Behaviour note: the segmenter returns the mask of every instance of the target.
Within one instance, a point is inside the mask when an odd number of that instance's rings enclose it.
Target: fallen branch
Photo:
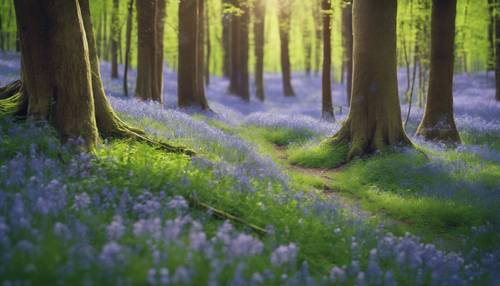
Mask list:
[[[203,209],[210,212],[214,217],[224,220],[229,220],[243,225],[249,228],[260,236],[262,237],[268,235],[269,233],[268,231],[260,227],[250,223],[242,219],[221,210],[215,208],[191,196],[187,198],[190,207],[194,208]]]

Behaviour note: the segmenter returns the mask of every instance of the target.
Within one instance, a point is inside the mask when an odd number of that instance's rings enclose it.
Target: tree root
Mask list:
[[[173,153],[181,153],[190,156],[195,155],[194,151],[181,146],[176,146],[157,140],[148,137],[144,131],[130,126],[121,120],[112,112],[112,119],[109,120],[105,126],[98,126],[99,131],[103,138],[128,139],[148,144],[149,145],[160,150]],[[26,118],[28,111],[28,96],[23,91],[21,81],[17,80],[0,89],[0,117],[11,116]]]
[[[250,223],[244,220],[221,210],[215,208],[203,202],[192,196],[189,196],[187,199],[190,207],[195,208],[202,209],[211,212],[214,217],[224,220],[229,220],[239,224],[241,224],[249,228],[257,234],[262,237],[268,235],[269,233],[268,231],[260,227]]]
[[[27,113],[27,99],[24,95],[22,91],[22,84],[19,80],[10,83],[4,87],[0,87],[0,117],[8,116],[21,117],[25,117]]]

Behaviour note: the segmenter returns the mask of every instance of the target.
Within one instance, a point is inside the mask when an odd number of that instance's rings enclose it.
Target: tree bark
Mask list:
[[[179,3],[179,29],[178,40],[179,44],[178,51],[179,56],[178,75],[178,105],[181,107],[197,107],[201,109],[209,109],[208,104],[205,96],[203,79],[204,73],[203,63],[204,61],[203,29],[204,21],[204,0],[184,0]]]
[[[210,85],[210,74],[211,52],[211,44],[210,23],[210,9],[209,11],[210,6],[205,3],[205,11],[204,15],[205,19],[204,24],[205,38],[206,54],[204,60],[205,75],[204,77],[205,81],[205,85],[208,86]]]
[[[124,73],[123,84],[123,88],[125,96],[128,96],[128,72],[130,60],[131,46],[131,40],[132,30],[133,22],[132,24],[133,14],[134,0],[129,0],[128,7],[127,23],[126,28],[126,39],[125,58]]]
[[[113,0],[113,5],[111,25],[111,78],[114,79],[118,78],[119,74],[118,73],[118,48],[120,37],[119,38],[120,33],[119,20],[119,0]]]
[[[49,120],[58,132],[63,141],[79,138],[83,139],[85,148],[90,150],[95,148],[98,136],[98,132],[96,126],[94,104],[92,93],[92,82],[87,43],[78,1],[58,0],[40,0],[35,2],[27,0],[15,0],[16,16],[20,27],[23,68],[24,91],[28,97],[28,117],[35,120]]]
[[[163,85],[163,33],[165,9],[165,0],[142,0],[136,2],[137,11],[138,33],[138,61],[136,91],[136,96],[144,100],[151,100],[161,102],[163,101],[162,95]]]
[[[321,13],[320,15],[321,0],[312,0],[314,1],[312,5],[313,5],[312,14],[314,24],[315,36],[315,49],[314,68],[314,72],[315,76],[317,76],[319,72],[321,63],[320,62],[321,56],[322,32]]]
[[[453,113],[453,81],[454,59],[455,22],[456,14],[456,6],[457,0],[433,0],[431,27],[431,51],[430,72],[429,87],[424,116],[416,133],[429,140],[437,140],[452,143],[460,143],[460,138],[455,123]]]
[[[265,26],[266,4],[266,0],[257,0],[254,5],[254,26],[255,58],[256,59],[255,66],[255,77],[256,97],[261,101],[265,101],[264,84],[264,80],[263,76],[264,70],[264,55],[265,33]]]
[[[332,139],[332,144],[349,144],[348,160],[383,149],[391,145],[411,144],[403,129],[398,95],[396,43],[396,28],[397,0],[356,0],[353,5],[353,25],[354,39],[353,62],[353,86],[351,108],[347,119],[340,130]]]
[[[332,14],[330,0],[322,0],[322,5],[323,31],[323,55],[322,82],[322,117],[327,120],[335,120],[333,108],[332,98],[331,83],[331,12]]]
[[[282,76],[283,92],[285,96],[294,96],[295,94],[291,82],[291,65],[290,60],[289,41],[291,25],[291,12],[292,14],[291,0],[278,0],[278,7],[279,11],[278,13],[280,45],[280,49],[281,53],[280,58],[281,62]]]
[[[352,15],[352,2],[345,1],[342,10],[343,40],[344,46],[346,73],[346,94],[347,104],[350,105],[352,88],[352,77],[353,55],[353,38]]]

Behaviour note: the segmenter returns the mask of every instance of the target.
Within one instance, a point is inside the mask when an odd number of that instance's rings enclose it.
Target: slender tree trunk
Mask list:
[[[348,118],[338,133],[332,138],[333,144],[349,144],[350,149],[347,160],[383,149],[388,145],[411,144],[402,127],[401,113],[398,96],[397,79],[396,30],[397,0],[355,0],[353,6],[353,21],[354,42],[353,61],[353,86],[351,106]]]
[[[500,102],[500,6],[498,5],[494,8],[496,9],[495,26],[495,35],[496,49],[495,48],[496,65],[495,71],[496,77],[496,100]]]
[[[123,87],[125,96],[128,96],[128,72],[130,60],[131,48],[131,39],[133,23],[132,24],[133,14],[134,0],[129,0],[128,7],[127,23],[126,30],[126,39],[125,60],[124,70]]]
[[[143,100],[153,100],[162,103],[163,77],[163,36],[165,8],[165,0],[148,0],[136,1],[138,28],[138,67],[137,72],[136,95]]]
[[[431,52],[430,73],[429,88],[424,116],[416,133],[430,140],[438,140],[453,143],[460,143],[460,138],[456,128],[453,113],[453,73],[456,6],[457,0],[433,0],[431,27]]]
[[[264,101],[265,97],[264,90],[264,81],[263,77],[264,67],[264,55],[265,33],[265,26],[266,4],[266,0],[257,0],[254,5],[254,24],[255,60],[256,58],[255,67],[255,76],[256,96],[260,101]]]
[[[249,51],[249,11],[248,2],[241,0],[235,0],[232,4],[241,11],[236,15],[232,15],[231,26],[231,56],[230,63],[231,61],[230,80],[229,93],[238,96],[245,101],[250,101],[248,63]]]
[[[291,65],[290,60],[289,41],[291,25],[291,17],[292,9],[290,0],[279,0],[279,10],[278,14],[279,22],[280,49],[281,53],[280,60],[281,58],[282,79],[283,83],[283,92],[285,96],[294,96],[295,94],[291,82]]]
[[[488,31],[489,53],[488,58],[487,71],[494,71],[495,69],[495,64],[496,60],[495,55],[495,26],[496,22],[495,7],[496,4],[494,0],[488,0],[488,14],[489,18]]]
[[[120,29],[119,24],[119,0],[113,0],[113,5],[111,25],[111,78],[114,79],[118,78],[119,74],[118,73],[118,49]]]
[[[233,15],[230,13],[226,12],[226,10],[231,4],[231,0],[223,0],[223,5],[222,10],[223,8],[222,27],[222,37],[223,59],[223,76],[229,79],[231,68],[231,34],[232,36],[231,28],[233,25],[231,24]]]
[[[203,79],[204,73],[203,63],[204,61],[203,29],[204,21],[204,0],[184,0],[179,3],[179,29],[178,40],[179,44],[178,51],[179,56],[178,75],[178,105],[181,107],[197,107],[201,109],[209,109],[208,104],[205,96]]]
[[[21,33],[24,89],[28,96],[28,117],[38,120],[48,119],[54,126],[63,140],[82,138],[87,149],[92,149],[96,146],[98,135],[96,126],[94,104],[92,93],[92,82],[90,65],[84,28],[78,2],[65,0],[41,0],[37,1],[20,0],[15,1],[16,15]]]
[[[210,24],[210,9],[209,11],[210,5],[206,5],[209,3],[205,3],[205,12],[204,17],[205,15],[204,29],[206,34],[205,35],[206,54],[204,63],[205,65],[205,84],[207,87],[210,83],[210,74],[211,52],[211,45]]]
[[[321,50],[322,38],[321,40],[322,34],[322,27],[320,10],[321,4],[320,0],[312,0],[314,1],[312,5],[313,5],[312,14],[314,24],[315,36],[315,46],[314,69],[314,73],[316,77],[319,73],[320,68],[321,64]]]
[[[322,117],[327,120],[335,120],[333,108],[332,98],[331,83],[331,13],[332,13],[330,0],[322,0],[322,5],[323,31],[323,55],[322,82]]]
[[[353,56],[353,38],[352,15],[352,2],[346,1],[342,10],[343,37],[346,67],[346,97],[348,105],[350,105],[350,101],[352,88],[352,78]]]

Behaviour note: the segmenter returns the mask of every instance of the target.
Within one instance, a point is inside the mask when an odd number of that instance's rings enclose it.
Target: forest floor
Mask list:
[[[206,90],[212,112],[176,109],[176,80],[174,72],[165,72],[165,107],[124,97],[121,90],[121,80],[109,80],[109,64],[102,63],[103,80],[113,106],[125,120],[145,129],[150,135],[192,148],[199,154],[192,158],[176,154],[167,154],[142,144],[123,141],[104,142],[94,155],[80,154],[69,144],[60,146],[50,128],[43,124],[23,124],[7,118],[0,121],[0,282],[72,283],[80,281],[96,284],[151,284],[230,285],[498,285],[500,264],[500,106],[494,99],[494,74],[456,75],[454,84],[456,121],[463,143],[454,150],[410,136],[417,148],[404,148],[376,154],[339,167],[339,152],[320,142],[337,131],[348,111],[343,84],[333,84],[337,122],[320,120],[321,96],[320,77],[294,74],[293,83],[297,96],[289,99],[282,96],[280,75],[266,74],[266,101],[262,103],[253,98],[249,104],[226,93],[228,81],[214,76]],[[0,86],[19,77],[19,56],[14,54],[0,55]],[[414,105],[407,128],[408,134],[412,136],[424,110]],[[400,93],[404,94],[406,79],[402,73],[399,78]],[[129,90],[133,90],[135,74],[132,70]],[[406,115],[408,104],[402,104],[402,113]]]

